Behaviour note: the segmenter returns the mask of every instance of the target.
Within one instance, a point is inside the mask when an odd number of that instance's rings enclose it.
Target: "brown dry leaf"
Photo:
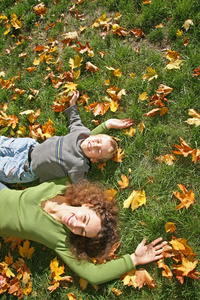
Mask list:
[[[172,92],[173,88],[170,87],[163,84],[160,84],[157,90],[156,91],[157,93],[161,93],[165,96]]]
[[[189,42],[190,41],[186,38],[188,37],[185,37],[183,42],[184,46],[187,46]]]
[[[4,239],[4,243],[11,243],[10,248],[13,252],[14,251],[17,245],[18,248],[19,246],[23,240],[16,237],[8,237],[5,241]]]
[[[200,74],[200,67],[197,68],[193,70],[194,74],[193,72],[192,77],[198,77]]]
[[[131,206],[132,211],[141,206],[146,204],[146,197],[145,192],[144,190],[140,191],[142,190],[134,190],[130,195],[124,202],[124,206],[122,207],[127,208],[129,208]]]
[[[81,278],[80,277],[79,284],[83,292],[87,287],[88,283],[85,279]]]
[[[44,3],[42,2],[33,7],[33,9],[37,15],[40,15],[41,17],[46,14],[47,9],[46,8]]]
[[[87,62],[86,65],[86,70],[89,70],[91,72],[96,72],[100,70],[99,68],[90,62]]]
[[[167,232],[171,233],[175,231],[176,229],[175,223],[171,222],[167,222],[165,226],[165,228],[166,232]]]
[[[190,154],[192,154],[193,149],[180,137],[179,137],[181,145],[179,145],[175,144],[174,146],[178,149],[180,150],[178,151],[173,151],[173,153],[183,155],[185,157],[186,157]]]
[[[134,27],[134,29],[129,31],[129,33],[135,34],[133,35],[137,38],[144,37],[146,36],[142,30],[138,28]]]
[[[186,190],[185,185],[179,184],[177,184],[180,189],[182,192],[183,193],[177,192],[173,192],[174,196],[178,198],[181,202],[177,207],[174,208],[178,210],[184,207],[186,207],[187,210],[191,204],[192,205],[194,202],[195,196],[193,192],[193,189],[192,189],[189,191]]]
[[[8,256],[5,256],[5,263],[9,265],[13,263],[13,256],[10,255],[10,253],[8,253]]]
[[[104,115],[108,110],[110,106],[111,105],[107,102],[100,103],[96,102],[93,103],[85,107],[86,111],[88,111],[88,112],[92,110],[93,110],[94,117],[95,116],[100,115]]]
[[[194,24],[192,20],[191,19],[187,19],[189,20],[186,20],[182,26],[184,28],[185,28],[186,31],[188,31],[190,27],[190,26],[194,26]]]
[[[189,109],[188,111],[188,115],[192,117],[193,118],[186,119],[188,120],[184,121],[190,125],[200,126],[200,114],[198,113],[197,112],[197,111],[193,109]]]
[[[18,297],[19,299],[23,298],[23,291],[20,284],[19,279],[15,278],[11,280],[10,283],[10,287],[8,291],[8,294],[11,294]]]
[[[118,162],[122,162],[122,160],[125,154],[124,155],[124,150],[123,153],[121,148],[118,148],[117,155],[116,153],[115,157],[112,158],[112,160]]]
[[[119,181],[121,180],[117,181],[120,186],[121,189],[124,189],[129,186],[129,176],[125,176],[123,173],[121,176],[121,179],[123,180]]]
[[[174,276],[173,275],[171,271],[168,266],[164,263],[164,259],[165,258],[161,259],[158,261],[157,262],[158,268],[163,268],[164,270],[162,272],[162,276],[166,277],[170,279]]]

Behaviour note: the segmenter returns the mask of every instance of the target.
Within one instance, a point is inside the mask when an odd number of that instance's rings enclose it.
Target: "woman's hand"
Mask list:
[[[108,119],[106,122],[106,127],[109,129],[123,129],[129,127],[134,123],[133,119],[129,118],[125,118],[127,119]]]
[[[137,247],[135,251],[135,253],[131,254],[131,257],[134,264],[136,266],[140,264],[146,264],[160,259],[163,258],[162,251],[163,251],[163,247],[168,243],[165,241],[161,243],[162,239],[161,237],[152,242],[148,245],[146,245],[146,238],[144,238],[140,244]]]
[[[75,92],[74,90],[72,97],[69,102],[69,106],[71,106],[75,105],[79,97],[79,92],[77,89]]]

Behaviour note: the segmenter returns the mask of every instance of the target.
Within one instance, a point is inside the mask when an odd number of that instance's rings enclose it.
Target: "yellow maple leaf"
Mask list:
[[[146,80],[150,81],[155,78],[155,80],[158,76],[155,70],[156,69],[150,68],[152,67],[147,67],[147,71],[149,72],[143,75],[143,79]]]
[[[60,275],[64,273],[64,268],[65,270],[64,263],[63,265],[59,267],[59,263],[57,259],[57,257],[55,257],[52,261],[51,259],[50,265],[51,273],[50,277],[53,278],[54,281],[59,281],[61,280],[61,276]]]
[[[146,204],[146,200],[145,191],[143,190],[144,191],[136,190],[137,191],[134,190],[128,198],[124,202],[124,208],[129,208],[130,204],[131,206],[132,211],[141,206]]]
[[[79,67],[82,65],[81,63],[83,59],[83,57],[78,56],[80,55],[75,55],[74,59],[70,58],[69,60],[69,64],[72,69]]]
[[[180,37],[178,38],[182,37],[183,33],[183,31],[178,29],[176,33],[177,37]]]
[[[78,84],[77,84],[73,82],[68,82],[62,87],[67,88],[64,92],[64,93],[68,93],[69,92],[73,93],[73,91],[76,91]]]
[[[164,258],[161,259],[157,262],[158,268],[163,268],[164,270],[162,272],[162,276],[166,277],[170,279],[174,276],[173,275],[171,271],[168,266],[164,263]]]
[[[136,129],[131,126],[129,129],[123,129],[123,133],[128,136],[131,137],[133,137],[136,133]]]
[[[47,138],[54,136],[55,132],[55,128],[54,128],[53,123],[50,118],[48,121],[48,123],[47,121],[43,127],[42,125],[42,130],[43,134],[42,135],[44,139],[44,137]]]
[[[171,233],[175,231],[176,229],[175,223],[171,222],[167,222],[165,226],[165,228],[166,232],[167,232]]]
[[[16,14],[14,13],[12,13],[11,16],[11,20],[10,21],[12,25],[15,29],[18,29],[22,27],[22,25],[21,21],[19,21]]]
[[[19,251],[20,255],[24,258],[30,259],[35,250],[34,247],[29,248],[30,244],[30,243],[28,240],[24,241],[23,246],[24,247],[20,246],[19,247]]]
[[[165,68],[170,70],[173,69],[180,69],[181,66],[183,62],[183,60],[177,59],[175,60],[173,60],[168,63]]]
[[[141,95],[140,93],[138,98],[140,99],[138,100],[144,101],[148,99],[148,97],[147,92],[143,92]]]
[[[185,122],[189,124],[190,125],[200,126],[200,114],[198,113],[197,112],[197,111],[193,109],[189,109],[188,111],[188,115],[192,116],[192,118],[188,118]]]

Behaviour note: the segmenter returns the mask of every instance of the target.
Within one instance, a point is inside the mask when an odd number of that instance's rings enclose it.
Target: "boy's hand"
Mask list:
[[[135,253],[131,254],[131,257],[134,264],[136,266],[140,264],[146,264],[160,259],[163,258],[163,253],[162,255],[163,249],[163,247],[168,243],[165,241],[161,243],[162,239],[161,237],[152,242],[148,245],[146,245],[146,238],[144,238],[140,244],[137,247],[135,251]]]
[[[129,127],[134,123],[133,119],[129,118],[125,118],[127,119],[110,119],[106,121],[106,127],[109,129],[123,129]]]
[[[79,97],[79,92],[77,89],[75,92],[74,90],[72,97],[69,102],[69,106],[71,106],[75,105]]]

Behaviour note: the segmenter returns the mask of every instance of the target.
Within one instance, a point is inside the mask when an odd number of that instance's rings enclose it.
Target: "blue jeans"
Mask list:
[[[38,143],[34,139],[30,138],[8,138],[4,136],[0,136],[0,182],[15,183],[22,183],[34,181],[37,177],[32,171],[30,163],[28,156],[30,146],[34,146]],[[0,185],[0,190],[2,189]]]

